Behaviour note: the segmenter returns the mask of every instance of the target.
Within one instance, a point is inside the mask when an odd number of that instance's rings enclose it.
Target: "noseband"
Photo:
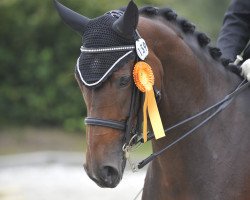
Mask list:
[[[106,120],[90,117],[86,117],[85,120],[85,124],[87,125],[91,125],[107,127],[120,130],[123,131],[125,131],[126,127],[126,122],[110,120]]]

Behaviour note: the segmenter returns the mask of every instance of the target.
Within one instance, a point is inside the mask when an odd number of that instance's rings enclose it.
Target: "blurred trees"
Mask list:
[[[61,126],[69,130],[76,130],[81,128],[83,124],[82,118],[86,111],[80,91],[74,78],[74,68],[76,60],[79,55],[79,48],[81,44],[81,38],[67,27],[63,24],[54,8],[51,0],[38,1],[30,0],[0,0],[0,7],[0,86],[0,125],[38,125]],[[167,6],[172,7],[178,14],[187,18],[199,27],[198,29],[206,32],[215,39],[220,27],[225,10],[229,3],[229,0],[191,0],[135,0],[140,6],[144,5]],[[107,11],[121,7],[127,4],[128,0],[115,1],[107,0],[70,0],[60,1],[74,10],[83,14],[89,17],[95,17],[102,14]]]
[[[0,109],[1,113],[0,120],[1,124],[11,124],[44,125],[42,124],[63,126],[68,129],[76,129],[82,126],[82,116],[85,112],[85,110],[81,95],[74,79],[74,66],[79,52],[80,40],[78,36],[73,33],[62,24],[53,7],[52,1],[14,0],[10,1],[4,1],[0,3],[0,18],[1,24],[0,39],[0,103]]]

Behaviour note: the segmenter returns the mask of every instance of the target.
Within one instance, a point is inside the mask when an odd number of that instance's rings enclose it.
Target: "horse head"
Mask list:
[[[83,95],[87,108],[87,113],[88,117],[86,120],[87,126],[86,130],[87,140],[87,149],[85,169],[90,178],[96,182],[100,187],[114,187],[120,182],[125,166],[126,160],[124,156],[123,147],[127,140],[132,138],[125,138],[126,133],[130,135],[132,127],[129,128],[127,124],[129,119],[131,124],[136,124],[137,117],[137,113],[131,114],[132,98],[140,98],[133,95],[134,87],[132,72],[136,57],[134,48],[136,40],[139,36],[136,30],[137,28],[139,16],[137,7],[132,0],[124,12],[120,10],[111,11],[95,19],[89,19],[67,8],[58,2],[54,1],[56,7],[64,22],[83,37],[83,44],[81,48],[82,52],[77,62],[76,71],[76,77]],[[150,59],[154,60],[153,56],[149,55]]]
[[[87,107],[86,129],[87,141],[87,148],[85,169],[90,178],[96,182],[100,187],[115,187],[120,181],[122,177],[126,162],[123,149],[124,145],[128,144],[132,137],[134,130],[140,130],[140,125],[142,121],[141,116],[143,104],[141,94],[137,95],[135,91],[135,84],[133,78],[133,73],[134,66],[139,59],[135,49],[135,44],[138,39],[142,37],[146,40],[148,50],[148,54],[145,61],[151,66],[155,79],[155,88],[160,91],[164,91],[167,87],[170,93],[175,99],[169,99],[165,94],[158,105],[160,110],[165,110],[167,106],[171,106],[166,100],[173,104],[177,98],[175,90],[181,90],[180,84],[175,81],[176,85],[172,84],[173,78],[173,74],[188,73],[197,65],[192,54],[190,49],[186,47],[182,39],[178,34],[178,30],[173,30],[167,27],[162,28],[162,22],[157,22],[147,17],[143,16],[145,9],[139,10],[132,0],[124,11],[118,10],[108,12],[101,16],[94,19],[90,19],[73,11],[54,0],[57,9],[64,22],[83,37],[83,44],[81,48],[81,54],[77,61],[75,76],[80,88]],[[176,18],[175,13],[163,10],[164,13],[169,13],[170,20]],[[162,114],[161,117],[164,124],[167,124],[167,114]],[[176,66],[169,68],[164,74],[163,63],[169,66]],[[180,47],[184,46],[185,50],[180,52]],[[195,82],[194,85],[203,85],[199,83]],[[182,74],[178,79],[183,80]],[[172,110],[167,108],[170,114]],[[187,57],[190,62],[186,63]],[[193,79],[188,76],[184,78]],[[142,15],[139,18],[139,11]]]

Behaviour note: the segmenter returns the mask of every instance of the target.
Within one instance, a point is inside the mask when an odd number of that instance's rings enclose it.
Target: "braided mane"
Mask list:
[[[172,9],[168,8],[160,8],[148,6],[144,7],[143,7],[139,9],[140,14],[146,17],[152,18],[157,17],[161,17],[163,18],[180,29],[183,36],[188,36],[186,35],[192,36],[196,39],[198,44],[200,48],[209,53],[212,58],[213,59],[219,62],[224,66],[230,70],[229,65],[230,60],[222,58],[221,56],[222,54],[219,48],[214,47],[209,45],[211,39],[204,33],[197,31],[195,25],[183,18],[179,17],[178,16]]]

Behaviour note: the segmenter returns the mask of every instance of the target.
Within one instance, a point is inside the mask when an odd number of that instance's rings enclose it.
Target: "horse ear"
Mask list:
[[[113,23],[113,30],[114,30],[119,34],[124,37],[128,39],[132,39],[138,23],[139,15],[138,8],[135,3],[131,0],[127,7],[127,8],[124,14]]]
[[[52,0],[54,1],[54,4],[59,14],[65,23],[70,26],[73,30],[77,32],[82,36],[85,30],[87,23],[91,20],[79,14],[66,7],[60,3],[56,0]]]

